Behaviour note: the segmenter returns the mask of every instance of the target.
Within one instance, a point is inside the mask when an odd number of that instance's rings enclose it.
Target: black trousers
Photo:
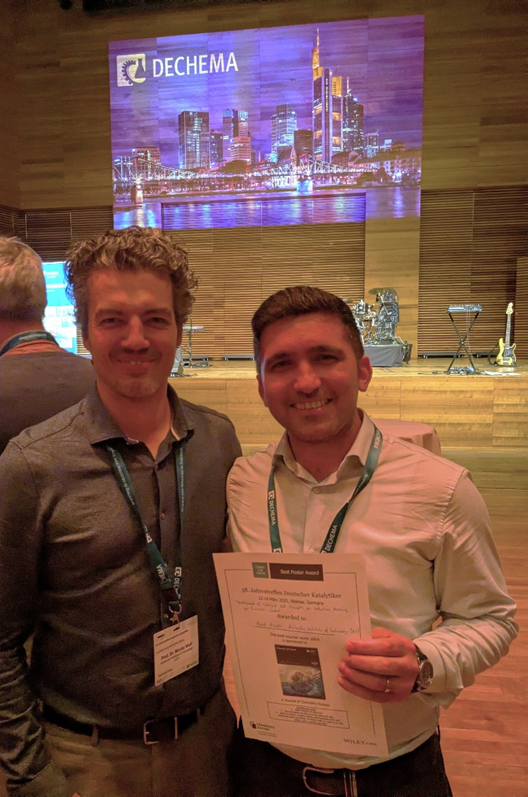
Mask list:
[[[337,769],[331,775],[305,768],[305,764],[285,755],[268,743],[246,738],[239,728],[234,748],[233,773],[236,797],[311,797],[315,794],[333,795],[337,797],[452,797],[452,793],[445,771],[439,736],[436,732],[424,743],[415,750],[391,760],[357,771]]]

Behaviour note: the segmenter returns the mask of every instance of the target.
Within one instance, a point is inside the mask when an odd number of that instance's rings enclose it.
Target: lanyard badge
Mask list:
[[[175,459],[180,515],[180,549],[177,556],[179,563],[171,574],[158,548],[141,516],[139,505],[131,479],[120,453],[111,446],[107,446],[113,472],[124,497],[143,529],[152,570],[157,577],[165,607],[166,617],[171,624],[154,634],[154,685],[159,686],[198,665],[199,657],[198,617],[194,615],[180,622],[182,570],[181,563],[181,540],[185,507],[186,444],[182,442],[175,451]]]
[[[366,461],[355,489],[351,497],[339,511],[331,524],[319,553],[332,553],[335,549],[338,537],[345,517],[350,506],[359,493],[367,486],[371,479],[377,466],[383,439],[380,430],[374,426],[374,431]],[[280,534],[276,498],[276,493],[274,473],[274,468],[272,467],[270,473],[268,484],[267,505],[271,548],[273,553],[282,553],[283,549]]]
[[[124,497],[143,530],[152,570],[157,577],[165,607],[167,618],[173,624],[179,624],[179,616],[181,612],[181,593],[182,571],[181,564],[175,567],[172,575],[169,570],[141,515],[139,505],[130,476],[120,453],[109,444],[107,447],[113,472]],[[186,450],[185,441],[175,451],[175,461],[179,499],[180,521],[180,529],[183,534],[183,521],[185,505],[185,484]],[[181,550],[179,559],[181,563]]]

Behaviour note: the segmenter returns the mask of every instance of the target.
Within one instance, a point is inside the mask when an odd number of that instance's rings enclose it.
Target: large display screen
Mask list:
[[[47,297],[47,305],[44,320],[44,327],[55,337],[60,347],[77,354],[77,330],[74,317],[73,307],[65,293],[66,283],[64,272],[64,264],[61,260],[57,262],[42,262],[46,285]]]
[[[367,194],[367,217],[415,216],[419,214],[423,96],[423,16],[404,16],[110,42],[109,51],[115,228],[136,224],[174,229],[349,222],[357,218],[357,194]]]

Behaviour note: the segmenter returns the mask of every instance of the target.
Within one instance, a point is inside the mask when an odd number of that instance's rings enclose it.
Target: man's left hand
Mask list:
[[[393,703],[405,700],[412,691],[418,672],[418,665],[414,643],[408,638],[379,627],[372,630],[372,639],[350,639],[346,645],[347,654],[339,665],[340,676],[337,681],[345,690],[359,697],[378,703]]]

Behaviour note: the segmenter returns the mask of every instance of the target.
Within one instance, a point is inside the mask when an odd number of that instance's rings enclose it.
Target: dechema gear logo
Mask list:
[[[143,53],[139,54],[120,55],[116,56],[117,76],[117,85],[120,86],[130,87],[135,83],[139,84],[144,82],[146,78],[146,55]]]

